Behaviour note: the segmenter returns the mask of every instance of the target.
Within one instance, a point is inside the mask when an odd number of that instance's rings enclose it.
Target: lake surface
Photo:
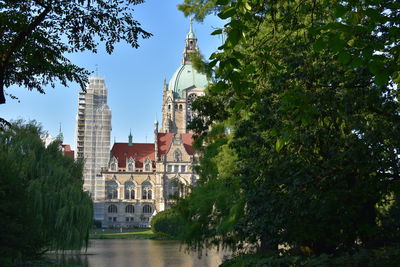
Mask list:
[[[229,253],[222,251],[212,250],[202,254],[201,259],[196,252],[186,253],[177,241],[152,240],[128,239],[100,239],[98,240],[90,240],[90,245],[86,253],[79,254],[66,254],[62,256],[50,255],[51,258],[57,258],[58,262],[73,266],[96,267],[154,267],[180,266],[187,267],[215,267],[222,263],[223,257]]]

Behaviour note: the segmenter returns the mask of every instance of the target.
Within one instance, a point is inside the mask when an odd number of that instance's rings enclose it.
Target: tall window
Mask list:
[[[117,213],[118,212],[117,207],[117,206],[113,204],[109,206],[108,209],[108,213]]]
[[[143,206],[143,213],[147,213],[148,214],[152,213],[153,210],[151,206],[146,204],[146,205]]]
[[[116,171],[116,163],[111,163],[111,169],[112,171]]]
[[[151,171],[151,163],[152,163],[150,159],[148,158],[146,158],[144,162],[144,171],[149,172]]]
[[[148,163],[146,164],[145,165],[145,171],[148,172],[150,171],[150,164]]]
[[[107,191],[107,199],[117,199],[118,197],[118,184],[114,181],[109,181],[111,182],[107,182],[107,187],[106,185]]]
[[[127,181],[125,184],[125,199],[135,199],[135,187],[132,181]]]
[[[147,182],[142,183],[142,199],[152,199],[152,186],[149,182],[145,181]]]
[[[136,166],[134,166],[135,162],[134,159],[130,157],[128,160],[127,169],[129,171],[134,171],[134,167]]]
[[[181,184],[178,179],[172,179],[174,180],[170,180],[169,185],[169,190],[170,196],[179,196],[180,194],[180,188]]]
[[[125,207],[125,212],[128,213],[134,213],[134,206],[130,204]]]
[[[177,148],[174,152],[174,160],[175,162],[179,162],[182,161],[182,154],[180,150],[178,149]]]
[[[132,163],[128,163],[128,171],[133,171],[133,164]]]

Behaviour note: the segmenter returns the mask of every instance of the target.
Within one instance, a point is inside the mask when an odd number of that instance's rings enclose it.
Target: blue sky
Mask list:
[[[161,106],[164,77],[168,81],[179,66],[182,56],[185,36],[189,29],[189,18],[185,18],[182,12],[178,11],[176,6],[184,0],[147,0],[144,4],[135,6],[135,16],[145,30],[150,32],[155,36],[145,40],[141,40],[139,49],[134,49],[123,43],[116,45],[114,53],[110,56],[105,52],[104,44],[100,44],[97,54],[85,53],[74,54],[69,56],[72,62],[94,72],[97,63],[99,76],[105,79],[108,89],[108,104],[112,111],[112,144],[115,138],[118,142],[126,142],[131,128],[134,142],[147,142],[152,142],[153,124],[156,117],[161,122]],[[49,87],[44,95],[34,91],[28,91],[24,88],[11,87],[5,90],[19,97],[20,102],[7,98],[7,103],[0,106],[0,116],[8,120],[22,119],[29,120],[35,120],[41,123],[44,129],[54,136],[57,134],[61,122],[64,139],[64,143],[71,144],[75,149],[75,124],[77,109],[77,99],[80,88],[77,84],[71,83],[69,87],[57,86],[53,88]],[[198,39],[198,44],[202,53],[206,58],[221,45],[221,37],[209,35],[214,29],[222,26],[223,22],[216,17],[210,17],[201,24],[194,22],[193,27]]]

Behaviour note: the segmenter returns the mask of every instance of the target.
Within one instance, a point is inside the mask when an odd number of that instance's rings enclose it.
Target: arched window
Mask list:
[[[181,184],[178,179],[174,178],[176,179],[170,180],[169,185],[169,190],[170,196],[180,196],[180,190]]]
[[[150,171],[150,164],[148,163],[146,164],[145,165],[145,171],[148,172]]]
[[[152,187],[151,183],[150,183],[146,181],[147,182],[142,183],[142,199],[152,199]]]
[[[135,161],[131,156],[127,161],[127,170],[130,171],[134,171],[135,167]]]
[[[179,107],[179,111],[182,111],[182,104],[180,104]]]
[[[128,165],[128,171],[133,171],[133,165],[134,164],[130,163]]]
[[[168,105],[168,111],[172,110],[171,109],[171,105]]]
[[[151,171],[151,167],[152,161],[148,158],[147,157],[144,161],[144,170],[145,172],[149,172]]]
[[[111,204],[108,208],[108,213],[117,213],[118,212],[117,207],[117,206],[112,204],[112,206]]]
[[[179,162],[182,161],[182,154],[180,150],[178,149],[177,148],[174,152],[174,160],[175,162]]]
[[[132,181],[127,181],[125,184],[125,199],[135,199],[135,187]]]
[[[118,199],[118,184],[114,181],[109,181],[111,182],[107,182],[106,187],[107,195],[107,199]]]
[[[116,168],[117,164],[115,163],[111,163],[111,167],[109,168],[113,171],[116,171],[117,167]]]
[[[151,214],[153,210],[151,206],[146,204],[146,205],[143,206],[143,213]]]
[[[128,213],[134,213],[134,206],[130,204],[131,205],[127,205],[125,209],[125,212]]]

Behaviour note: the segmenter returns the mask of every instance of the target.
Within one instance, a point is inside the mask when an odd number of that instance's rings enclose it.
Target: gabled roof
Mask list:
[[[158,133],[158,156],[164,155],[167,154],[170,148],[175,134],[173,133]],[[186,151],[189,155],[193,155],[195,152],[192,146],[193,142],[193,138],[192,140],[193,134],[191,133],[186,133],[184,134],[180,134],[181,138],[183,142],[183,145]]]
[[[158,156],[160,156],[165,154],[168,152],[171,145],[173,139],[174,133],[158,133]]]
[[[114,143],[113,147],[110,154],[118,159],[118,166],[123,168],[126,167],[126,160],[130,157],[135,158],[135,166],[141,168],[143,165],[144,160],[148,157],[150,160],[155,161],[155,148],[153,143],[133,143],[132,146],[129,146],[128,143]]]
[[[181,134],[182,139],[184,144],[185,149],[189,155],[193,155],[195,152],[195,150],[193,148],[193,142],[194,142],[193,138],[193,134],[191,133],[184,133],[186,134]]]

